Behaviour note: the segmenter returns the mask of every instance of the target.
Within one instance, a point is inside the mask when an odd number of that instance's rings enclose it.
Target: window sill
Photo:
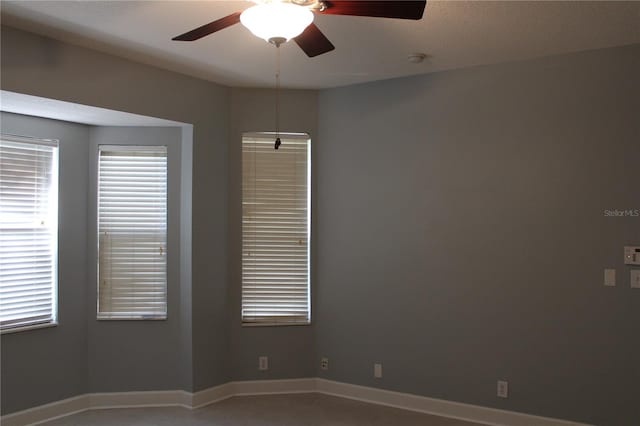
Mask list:
[[[98,316],[95,320],[102,321],[166,321],[168,316],[148,317],[143,316],[137,317],[112,317],[104,316],[102,317]]]
[[[267,322],[263,323],[257,322],[242,322],[242,327],[275,327],[298,326],[310,326],[312,322],[310,322],[298,323],[290,322],[292,323],[280,322]]]
[[[48,322],[44,323],[28,325],[11,328],[3,329],[0,332],[1,335],[21,332],[45,328],[57,327],[59,323],[55,322]]]

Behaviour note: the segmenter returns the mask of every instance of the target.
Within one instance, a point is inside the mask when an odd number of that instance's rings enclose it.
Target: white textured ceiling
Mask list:
[[[323,15],[317,16],[315,22],[336,47],[335,51],[310,59],[293,42],[282,46],[282,84],[290,88],[324,88],[477,65],[514,61],[584,50],[640,43],[640,1],[618,2],[567,1],[428,1],[424,18],[419,21]],[[195,42],[174,42],[172,37],[251,5],[248,1],[54,1],[10,1],[2,0],[3,23],[165,68],[232,86],[269,87],[273,85],[275,66],[275,48],[254,36],[239,24]],[[429,55],[423,64],[412,64],[407,61],[407,54],[421,51]]]

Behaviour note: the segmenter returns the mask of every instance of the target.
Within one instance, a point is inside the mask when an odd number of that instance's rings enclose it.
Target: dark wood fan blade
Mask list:
[[[334,45],[326,37],[315,24],[311,23],[300,35],[294,38],[294,40],[303,51],[310,57],[314,57],[326,53],[335,49]]]
[[[393,18],[418,20],[422,18],[426,4],[426,0],[419,1],[389,0],[325,0],[326,9],[320,13],[327,14]]]
[[[171,40],[184,41],[194,41],[211,34],[236,24],[240,22],[240,18],[241,12],[237,12],[197,28],[181,35],[175,37]]]

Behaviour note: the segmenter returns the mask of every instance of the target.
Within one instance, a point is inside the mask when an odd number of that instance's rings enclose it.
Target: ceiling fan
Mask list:
[[[252,0],[257,4],[243,11],[234,13],[173,38],[178,41],[194,41],[241,22],[245,26],[254,34],[277,46],[291,39],[311,58],[334,50],[334,46],[313,22],[314,14],[359,16],[404,19],[418,20],[422,18],[427,0]]]

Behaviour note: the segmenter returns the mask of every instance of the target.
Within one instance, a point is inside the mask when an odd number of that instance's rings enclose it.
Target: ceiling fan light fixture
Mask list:
[[[260,38],[262,38],[268,42],[285,39],[287,41],[301,34],[313,21],[313,13],[309,8],[289,3],[273,2],[256,5],[245,10],[240,16],[240,22],[255,35]]]

